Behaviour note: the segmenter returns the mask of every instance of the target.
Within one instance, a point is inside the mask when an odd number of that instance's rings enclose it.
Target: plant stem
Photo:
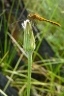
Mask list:
[[[28,52],[28,75],[27,88],[27,96],[30,96],[31,82],[31,76],[32,64],[32,52]]]
[[[19,58],[13,71],[12,72],[11,76],[9,77],[12,78],[13,78],[14,74],[14,73],[18,67],[19,64],[23,56],[23,54],[21,54],[20,58]],[[8,87],[10,83],[10,80],[8,80],[7,84],[5,85],[7,86],[5,86],[3,91],[5,92]]]

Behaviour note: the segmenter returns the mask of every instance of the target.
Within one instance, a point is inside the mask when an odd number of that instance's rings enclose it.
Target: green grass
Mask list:
[[[36,96],[44,96],[46,95],[42,95],[45,93],[43,92],[47,92],[47,94],[46,96],[55,96],[53,95],[60,96],[64,96],[64,77],[63,77],[60,76],[60,70],[61,72],[63,70],[64,71],[64,68],[62,67],[63,65],[64,67],[64,0],[30,0],[32,1],[28,0],[26,3],[26,0],[24,0],[27,10],[31,13],[37,13],[43,17],[60,23],[61,25],[61,27],[57,27],[56,25],[50,24],[46,22],[38,22],[36,21],[38,27],[40,30],[41,38],[42,40],[44,36],[54,51],[55,53],[55,57],[53,58],[48,59],[44,59],[40,56],[38,55],[36,50],[38,50],[39,46],[39,44],[34,53],[35,54],[36,54],[40,57],[40,61],[38,61],[42,63],[41,64],[37,64],[37,61],[33,61],[33,64],[32,73],[36,73],[37,74],[45,77],[45,80],[41,81],[37,80],[33,78],[31,78],[31,89],[33,93]],[[0,51],[2,55],[0,58],[0,65],[2,68],[2,70],[3,74],[7,75],[13,82],[11,82],[11,86],[13,86],[17,88],[18,88],[19,92],[18,91],[19,95],[20,96],[26,96],[26,91],[27,91],[26,89],[27,85],[26,87],[27,79],[27,68],[25,71],[25,67],[27,67],[27,62],[26,60],[25,65],[22,66],[17,70],[18,65],[17,67],[18,63],[19,64],[21,56],[20,58],[19,56],[19,60],[18,60],[16,65],[14,69],[10,67],[12,60],[14,57],[16,53],[16,48],[13,48],[11,54],[9,52],[10,48],[9,50],[9,44],[11,44],[7,41],[7,37],[8,27],[6,26],[5,15],[4,18],[4,22],[5,38],[4,42],[5,48],[4,46],[4,51],[2,50],[1,41],[0,44]],[[53,69],[52,65],[55,65],[55,68]],[[12,11],[12,7],[11,6],[11,10],[10,13]],[[55,87],[56,85],[57,89],[56,91]],[[61,70],[61,66],[62,68],[63,69]],[[64,72],[63,74],[63,76],[64,76]],[[1,21],[0,24],[1,26]],[[18,12],[18,9],[17,10]],[[23,60],[23,57],[22,58]],[[10,84],[10,81],[9,82]]]

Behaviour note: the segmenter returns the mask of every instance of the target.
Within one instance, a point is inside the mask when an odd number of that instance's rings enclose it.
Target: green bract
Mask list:
[[[32,51],[33,52],[35,48],[35,40],[32,28],[31,23],[27,18],[26,22],[25,20],[23,24],[22,22],[22,25],[24,29],[24,46],[23,44],[24,49],[26,52],[27,54],[28,51]]]

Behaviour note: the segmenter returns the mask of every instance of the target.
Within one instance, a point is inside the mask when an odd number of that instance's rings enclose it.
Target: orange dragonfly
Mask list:
[[[46,19],[37,14],[30,14],[29,13],[28,18],[37,20],[41,21],[45,21],[56,25],[59,26],[61,26],[59,23],[49,20]]]

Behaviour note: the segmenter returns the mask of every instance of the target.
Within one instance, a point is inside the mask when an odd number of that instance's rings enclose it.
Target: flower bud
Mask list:
[[[26,22],[25,20],[23,24],[22,22],[22,24],[24,31],[24,46],[23,44],[24,49],[26,52],[26,53],[30,51],[31,52],[33,52],[35,48],[35,40],[32,28],[31,23],[27,18]]]

